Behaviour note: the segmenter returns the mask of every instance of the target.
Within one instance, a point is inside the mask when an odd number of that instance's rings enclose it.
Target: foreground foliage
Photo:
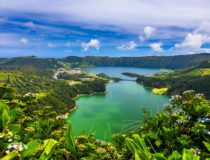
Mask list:
[[[0,151],[1,160],[18,159],[39,159],[43,160],[52,159],[97,159],[120,159],[151,160],[164,160],[168,159],[173,160],[180,160],[178,159],[191,160],[208,159],[210,156],[210,102],[201,94],[197,94],[193,91],[187,91],[180,95],[173,96],[170,104],[166,105],[164,111],[153,116],[146,111],[144,115],[144,121],[134,133],[134,131],[126,134],[119,134],[113,135],[113,143],[103,141],[98,139],[95,139],[93,134],[89,135],[81,135],[75,138],[73,137],[70,122],[64,122],[64,120],[59,120],[54,117],[49,118],[42,116],[37,116],[35,112],[29,117],[26,111],[32,105],[37,105],[37,94],[27,94],[22,96],[15,93],[12,87],[5,84],[1,84],[0,89]]]

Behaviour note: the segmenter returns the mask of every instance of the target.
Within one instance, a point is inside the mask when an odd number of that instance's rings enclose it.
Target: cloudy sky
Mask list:
[[[0,5],[0,57],[8,57],[32,55],[40,57],[63,57],[71,55],[82,56],[92,55],[103,56],[136,56],[159,55],[194,54],[192,53],[210,52],[210,0],[169,0],[165,1],[161,0],[1,0]]]

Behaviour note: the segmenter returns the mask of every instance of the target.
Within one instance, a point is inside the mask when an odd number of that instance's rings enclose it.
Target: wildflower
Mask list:
[[[106,150],[104,148],[100,147],[96,149],[96,152],[100,154],[106,153]]]
[[[186,123],[186,121],[184,120],[179,119],[178,118],[177,123],[182,124]]]
[[[208,130],[204,130],[203,133],[205,134],[210,135],[210,131]]]
[[[15,150],[22,151],[24,147],[25,149],[26,147],[26,145],[21,142],[17,143],[12,143],[8,145],[6,152],[7,154]]]
[[[208,118],[200,118],[199,117],[198,122],[203,123],[210,123],[210,119]]]
[[[191,116],[187,115],[186,117],[188,120],[191,119]]]
[[[100,139],[96,139],[95,141],[97,144],[101,144],[102,141]]]
[[[79,144],[78,146],[79,150],[85,150],[87,147],[83,144]]]
[[[182,96],[179,95],[175,95],[171,97],[171,101],[177,101],[181,100]]]
[[[193,155],[199,155],[201,152],[201,150],[197,148],[191,148],[190,150],[192,151]]]

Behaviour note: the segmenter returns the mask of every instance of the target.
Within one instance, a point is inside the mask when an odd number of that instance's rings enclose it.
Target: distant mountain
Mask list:
[[[182,55],[172,56],[158,56],[136,57],[107,57],[91,56],[83,57],[71,56],[64,58],[60,59],[48,58],[38,58],[34,56],[19,57],[11,58],[0,58],[0,69],[9,68],[14,68],[30,66],[41,69],[54,69],[66,66],[78,67],[101,66],[111,66],[132,67],[136,67],[155,68],[178,69],[186,68],[192,66],[199,64],[204,61],[206,60],[210,60],[210,54],[206,53],[201,54]]]
[[[36,68],[43,69],[47,69],[51,68],[51,69],[55,68],[59,68],[62,67],[62,66],[58,60],[51,58],[38,58],[34,56],[28,56],[26,57],[19,57],[7,59],[0,59],[0,68],[7,68],[11,67],[13,68],[18,67],[16,68],[21,67],[32,66]]]
[[[89,65],[96,66],[119,66],[124,67],[122,66],[129,67],[138,67],[157,68],[178,69],[184,68],[196,65],[206,60],[210,60],[210,54],[208,53],[204,53],[200,54],[181,55],[173,56],[157,56],[137,57],[100,57],[92,56],[82,57],[70,56],[62,59],[60,60],[69,63],[74,67],[78,67],[86,65],[87,66],[91,66]]]

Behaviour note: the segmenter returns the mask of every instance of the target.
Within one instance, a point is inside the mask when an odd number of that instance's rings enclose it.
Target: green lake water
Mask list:
[[[106,88],[107,94],[96,94],[89,96],[83,96],[77,99],[76,103],[78,107],[74,112],[69,115],[69,120],[71,120],[73,125],[73,130],[74,136],[80,135],[80,131],[84,129],[86,134],[90,133],[95,132],[97,138],[110,141],[112,133],[124,133],[128,131],[136,128],[142,120],[142,107],[146,108],[154,114],[162,110],[162,106],[170,100],[167,96],[157,95],[154,94],[143,86],[138,84],[134,81],[122,81],[118,82],[114,82],[107,84]],[[141,68],[138,73],[135,69],[133,73],[151,74],[156,73],[161,71],[148,69],[145,70]],[[100,67],[100,71],[98,68],[94,68],[88,69],[95,73],[106,73],[108,67]],[[115,71],[117,76],[122,78],[119,72],[125,71],[129,68],[124,67],[118,68],[118,72],[116,72],[116,68],[112,67]],[[109,77],[111,75],[113,73],[109,72]]]

